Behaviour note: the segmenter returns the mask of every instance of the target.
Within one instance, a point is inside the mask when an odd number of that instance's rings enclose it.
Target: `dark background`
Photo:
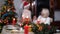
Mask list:
[[[54,17],[56,16],[54,14],[55,10],[58,10],[60,11],[60,0],[37,0],[37,8],[36,6],[37,10],[37,13],[36,11],[37,18],[40,12],[41,12],[42,8],[48,8],[50,11],[50,17],[53,18],[53,22],[50,24],[53,25],[58,27],[59,30],[60,28],[60,20],[55,21],[54,19],[56,19]],[[51,8],[51,6],[52,6],[52,7]],[[57,11],[57,12],[58,12],[59,11]],[[58,17],[58,16],[57,15],[57,17]]]
[[[47,9],[51,8],[49,6],[49,0],[36,0],[37,4],[37,14],[36,12],[37,18],[40,12],[41,12],[42,8],[49,8]]]

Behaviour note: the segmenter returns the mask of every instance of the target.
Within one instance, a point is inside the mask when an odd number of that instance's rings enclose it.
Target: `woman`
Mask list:
[[[50,22],[52,22],[52,18],[49,17],[49,10],[45,8],[43,8],[41,13],[42,14],[38,16],[40,17],[36,18],[38,19],[33,22],[37,23],[38,20],[40,24],[42,23],[50,25]]]

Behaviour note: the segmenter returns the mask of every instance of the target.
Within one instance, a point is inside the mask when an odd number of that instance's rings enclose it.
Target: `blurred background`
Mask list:
[[[53,18],[53,23],[52,21],[51,25],[59,27],[57,28],[60,29],[60,0],[28,0],[26,1],[30,3],[29,10],[31,10],[32,14],[32,18],[35,14],[38,18],[40,11],[41,13],[42,8],[48,8],[50,12],[50,17]],[[5,3],[6,0],[0,0],[0,10],[3,9],[2,8],[2,7]],[[35,2],[35,3],[32,7],[32,3]],[[0,15],[0,20],[1,18],[1,14]],[[2,12],[0,11],[0,13]],[[0,21],[1,23],[1,19]]]
[[[38,16],[40,11],[41,11],[42,8],[48,8],[50,10],[50,17],[52,17],[54,19],[54,22],[52,23],[52,26],[54,24],[55,26],[58,26],[60,30],[60,0],[34,0],[31,2],[36,1],[36,5],[35,4],[33,8],[34,10],[32,10],[33,12],[34,13],[34,11],[37,11],[36,15]],[[4,2],[5,0],[0,0],[0,11],[5,2]],[[37,10],[34,9],[37,9]],[[36,6],[36,7],[35,7]],[[34,15],[34,14],[33,15]]]

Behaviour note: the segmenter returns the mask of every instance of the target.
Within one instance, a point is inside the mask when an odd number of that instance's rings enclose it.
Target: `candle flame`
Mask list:
[[[12,19],[15,20],[15,18]]]

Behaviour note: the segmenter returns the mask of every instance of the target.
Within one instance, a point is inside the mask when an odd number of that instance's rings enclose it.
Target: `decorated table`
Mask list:
[[[6,30],[6,26],[4,26],[1,34],[24,34],[24,31],[16,30]],[[33,32],[29,32],[29,34],[35,34]]]
[[[11,25],[7,25],[3,27],[2,34],[51,34],[55,33],[56,29],[56,27],[55,26],[47,25],[49,24],[39,23],[41,21],[37,21],[37,23],[36,24],[30,21],[30,18],[29,20],[28,15],[24,20],[22,17],[22,22],[19,24],[18,25],[15,21],[15,18],[13,18],[12,23]]]
[[[6,30],[6,26],[4,26],[1,34],[24,34],[24,31],[16,30]],[[35,34],[33,32],[29,32],[29,34]],[[60,34],[60,33],[53,33],[56,34]],[[11,26],[12,26],[12,25],[11,24]]]

